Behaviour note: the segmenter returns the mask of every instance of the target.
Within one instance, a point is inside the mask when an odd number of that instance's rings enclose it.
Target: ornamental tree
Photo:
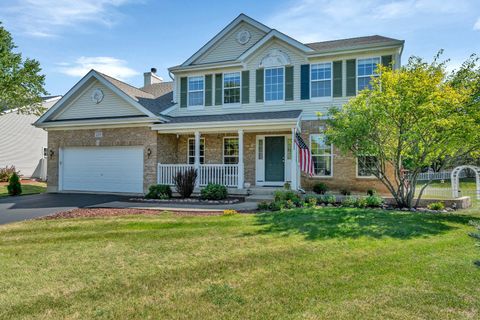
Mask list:
[[[40,74],[41,70],[39,62],[30,58],[22,59],[21,53],[13,52],[16,47],[13,42],[11,34],[2,26],[0,21],[0,115],[10,110],[16,110],[20,113],[29,113],[40,114],[43,112],[41,96],[48,94],[44,88],[45,76]]]
[[[445,68],[446,62],[438,62],[441,51],[430,64],[417,57],[411,57],[406,65],[395,70],[379,65],[377,69],[378,77],[372,77],[371,88],[363,90],[340,109],[331,108],[326,132],[328,139],[344,153],[349,152],[360,159],[364,156],[374,156],[376,160],[372,173],[385,185],[399,206],[409,208],[416,206],[429,182],[422,187],[414,204],[417,178],[424,168],[436,164],[435,168],[439,171],[449,166],[460,158],[471,155],[480,150],[480,111],[479,104],[480,73],[474,56],[465,63],[459,71],[448,74]]]

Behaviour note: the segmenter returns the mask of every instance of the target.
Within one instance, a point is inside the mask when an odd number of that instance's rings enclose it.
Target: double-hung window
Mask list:
[[[188,78],[188,106],[203,106],[204,104],[204,77],[202,76],[194,76]]]
[[[373,177],[375,172],[377,171],[378,159],[376,156],[359,156],[357,159],[357,176],[360,177]]]
[[[312,155],[312,159],[314,164],[314,174],[317,176],[325,176],[329,177],[332,176],[332,170],[333,158],[332,145],[327,143],[325,134],[311,134],[310,137],[310,150]]]
[[[270,101],[284,101],[284,67],[279,68],[269,68],[265,69],[265,101],[269,102]]]
[[[371,78],[378,76],[377,70],[377,66],[380,62],[380,57],[375,57],[377,58],[359,59],[357,61],[357,90],[360,91],[366,88],[371,89]]]
[[[188,141],[188,164],[195,164],[195,139],[193,138],[189,138]],[[205,140],[204,138],[200,138],[200,164],[204,164],[205,162]]]
[[[240,72],[233,72],[231,73],[225,73],[223,77],[223,104],[240,104],[241,95],[241,77]]]
[[[223,156],[223,163],[226,164],[238,164],[239,156],[239,141],[237,137],[225,137],[224,139]]]
[[[332,96],[332,63],[321,63],[317,64],[311,64],[311,98],[327,98]]]

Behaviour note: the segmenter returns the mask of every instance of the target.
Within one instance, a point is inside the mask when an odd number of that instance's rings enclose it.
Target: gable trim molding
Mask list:
[[[182,64],[181,66],[187,66],[189,65],[198,58],[209,49],[218,41],[229,32],[234,28],[241,22],[245,22],[250,24],[262,31],[268,33],[271,29],[259,22],[253,19],[242,13],[230,23],[216,35],[202,47]]]
[[[125,93],[119,89],[107,80],[99,73],[92,69],[73,87],[68,91],[66,95],[61,98],[57,103],[39,118],[33,125],[40,127],[40,126],[45,127],[46,121],[48,118],[58,110],[60,110],[70,98],[74,96],[78,91],[86,82],[92,78],[94,78],[111,90],[117,95],[122,98],[128,103],[143,113],[151,119],[160,119],[156,115],[151,112],[141,105],[136,101]]]

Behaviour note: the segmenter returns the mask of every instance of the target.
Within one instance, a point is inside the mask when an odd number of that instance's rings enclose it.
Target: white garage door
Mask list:
[[[61,178],[61,190],[68,191],[93,191],[110,192],[143,193],[143,147],[81,147],[79,148],[63,148],[61,156],[61,165],[60,170]]]

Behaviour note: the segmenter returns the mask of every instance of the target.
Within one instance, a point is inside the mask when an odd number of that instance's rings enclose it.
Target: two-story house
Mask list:
[[[264,186],[281,186],[289,181],[294,189],[307,188],[317,182],[324,182],[333,189],[346,188],[359,191],[369,188],[384,190],[380,182],[369,174],[368,163],[376,159],[358,162],[355,158],[341,154],[324,139],[325,118],[331,106],[341,106],[369,84],[376,71],[376,65],[381,63],[399,68],[404,42],[379,35],[313,43],[302,43],[245,15],[241,14],[182,64],[168,69],[173,81],[165,82],[155,74],[156,70],[145,73],[145,85],[140,89],[93,70],[82,79],[52,108],[37,121],[35,125],[48,130],[48,190],[53,191],[85,191],[143,193],[152,183],[172,184],[174,173],[192,167],[198,170],[198,187],[203,186],[210,182],[220,183],[232,188],[241,189]],[[298,131],[309,146],[313,158],[315,175],[311,178],[299,172],[298,153],[294,138]]]

